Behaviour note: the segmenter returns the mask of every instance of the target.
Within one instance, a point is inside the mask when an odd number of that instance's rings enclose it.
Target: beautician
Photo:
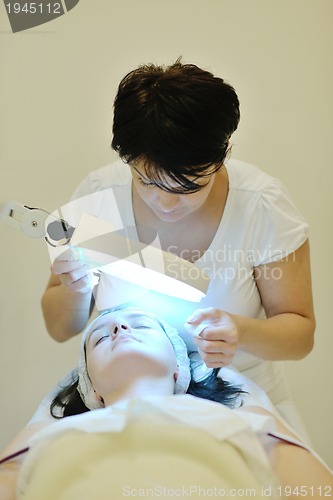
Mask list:
[[[113,188],[124,226],[136,226],[139,238],[146,243],[142,226],[148,226],[156,231],[162,248],[196,264],[210,274],[210,284],[206,297],[198,306],[181,301],[177,304],[145,299],[152,311],[172,322],[186,339],[185,323],[194,326],[203,322],[205,326],[198,338],[188,344],[189,350],[197,350],[207,367],[220,367],[232,364],[264,389],[280,412],[298,431],[302,430],[290,396],[280,360],[297,360],[304,357],[313,349],[315,322],[312,299],[308,234],[308,226],[294,205],[282,184],[254,166],[230,158],[231,138],[240,120],[239,101],[234,89],[222,79],[196,66],[178,61],[170,67],[151,65],[142,66],[129,73],[121,82],[115,99],[112,148],[120,155],[118,161],[89,174],[74,192],[73,200],[99,191],[98,203],[90,203],[91,214],[105,220],[112,220],[107,195],[108,189]],[[64,341],[82,331],[88,322],[94,304],[92,274],[74,251],[54,261],[51,277],[41,302],[47,328],[51,336],[58,341]]]

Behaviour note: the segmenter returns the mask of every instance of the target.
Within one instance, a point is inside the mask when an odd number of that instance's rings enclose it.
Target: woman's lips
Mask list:
[[[167,217],[165,218],[177,216],[182,212],[182,209],[172,210],[168,211],[162,210],[159,208],[155,208],[155,212],[161,217]]]
[[[116,345],[120,342],[133,341],[140,342],[140,340],[134,336],[130,334],[125,333],[121,333],[115,338],[112,344],[112,351]]]

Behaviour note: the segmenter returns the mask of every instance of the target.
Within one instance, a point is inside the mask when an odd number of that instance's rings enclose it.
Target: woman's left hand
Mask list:
[[[193,340],[197,347],[200,355],[205,363],[208,367],[215,368],[230,365],[232,362],[238,346],[239,340],[239,329],[235,317],[221,310],[214,308],[209,308],[205,309],[198,309],[186,322],[193,327],[199,326],[203,322],[203,328],[199,336],[194,336]]]

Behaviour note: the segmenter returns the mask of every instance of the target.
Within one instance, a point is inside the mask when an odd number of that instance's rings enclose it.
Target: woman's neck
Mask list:
[[[159,240],[162,250],[173,253],[189,261],[194,262],[200,258],[210,246],[214,238],[217,231],[223,215],[228,196],[229,186],[229,182],[227,170],[224,166],[216,175],[212,189],[207,199],[201,207],[178,221],[174,222],[166,222],[161,220],[149,207],[142,199],[133,186],[133,208],[135,220],[137,227],[140,241],[147,244],[151,242],[147,237],[141,227],[149,227],[154,229],[158,235]],[[191,238],[188,237],[190,232]]]
[[[147,377],[138,379],[131,382],[124,383],[124,384],[103,397],[105,407],[110,406],[124,400],[142,398],[168,396],[174,394],[174,383],[168,379],[154,379]]]

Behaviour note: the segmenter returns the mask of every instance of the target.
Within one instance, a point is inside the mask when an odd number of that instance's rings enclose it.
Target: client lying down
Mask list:
[[[187,348],[177,331],[156,317],[143,311],[130,308],[103,314],[93,321],[83,335],[78,369],[73,371],[73,381],[56,396],[51,405],[52,420],[32,423],[25,428],[4,452],[0,473],[0,499],[7,500],[22,498],[30,500],[117,499],[126,496],[190,496],[194,498],[211,496],[245,496],[246,491],[257,497],[281,498],[303,488],[303,497],[320,498],[324,490],[332,494],[332,474],[317,456],[295,437],[292,432],[266,410],[242,405],[243,392],[240,388],[225,382],[214,372],[202,382],[192,382]]]

